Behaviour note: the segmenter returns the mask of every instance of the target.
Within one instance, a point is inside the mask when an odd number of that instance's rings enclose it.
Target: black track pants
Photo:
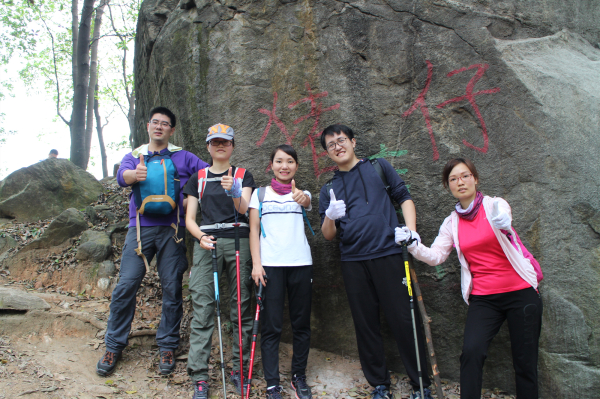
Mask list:
[[[264,270],[268,277],[267,283],[263,293],[263,309],[260,316],[261,326],[261,352],[264,374],[268,386],[279,385],[279,349],[283,320],[283,314],[286,289],[288,294],[289,312],[293,335],[292,374],[305,375],[309,351],[311,334],[310,323],[312,288],[312,266],[284,267],[271,267],[265,266]]]
[[[516,381],[516,392],[518,398],[538,399],[538,378],[537,374],[538,344],[541,327],[542,303],[540,296],[532,287],[521,290],[500,294],[482,295],[471,295],[465,328],[460,377],[461,391],[461,399],[479,399],[481,395],[483,370],[489,344],[498,332],[504,320],[508,320],[508,324]]]
[[[373,386],[383,385],[390,387],[390,375],[386,366],[380,322],[380,306],[395,338],[402,361],[413,386],[419,388],[419,382],[410,305],[407,287],[403,282],[406,277],[402,255],[392,255],[371,260],[361,261],[342,261],[342,273],[356,332],[359,355],[365,379]],[[429,354],[425,349],[422,331],[422,325],[415,297],[414,302],[423,384],[425,388],[430,385],[426,358]]]

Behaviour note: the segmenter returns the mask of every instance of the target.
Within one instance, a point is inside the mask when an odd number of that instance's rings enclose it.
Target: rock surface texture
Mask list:
[[[512,205],[514,226],[543,267],[545,277],[540,290],[545,304],[539,363],[541,398],[595,398],[600,390],[600,192],[599,137],[600,85],[600,3],[587,1],[530,0],[318,1],[145,0],[142,6],[136,39],[136,145],[146,142],[147,111],[158,104],[170,107],[179,118],[174,142],[208,160],[205,142],[207,127],[219,122],[231,125],[236,132],[233,163],[250,169],[261,186],[271,180],[267,169],[270,152],[276,145],[289,142],[298,150],[301,164],[296,180],[298,187],[313,192],[313,207],[317,207],[319,190],[331,176],[332,165],[319,145],[319,134],[325,126],[337,122],[349,125],[356,132],[358,156],[387,158],[408,183],[417,207],[419,233],[428,246],[456,201],[440,185],[441,170],[448,159],[459,156],[471,158],[478,168],[483,193],[503,197]],[[457,380],[467,305],[461,299],[459,264],[455,254],[436,268],[415,264],[430,317],[441,376]],[[310,241],[315,262],[312,345],[341,353],[356,351],[353,327],[340,272],[337,242],[326,242],[318,232]],[[491,346],[486,363],[484,385],[515,391],[508,333],[505,325]],[[401,371],[401,363],[389,331],[384,323],[389,366]],[[313,227],[321,225],[317,211],[309,212]]]
[[[55,217],[68,208],[82,209],[96,200],[103,190],[102,186],[92,175],[65,159],[48,159],[24,168],[19,169],[8,176],[0,183],[0,217],[16,218],[22,221],[35,221]]]

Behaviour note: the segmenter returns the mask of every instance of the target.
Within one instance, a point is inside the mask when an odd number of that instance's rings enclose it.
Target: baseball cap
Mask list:
[[[206,139],[206,143],[215,138],[220,138],[228,140],[232,140],[234,137],[234,130],[230,127],[226,125],[222,124],[218,124],[211,126],[208,130],[208,134]]]

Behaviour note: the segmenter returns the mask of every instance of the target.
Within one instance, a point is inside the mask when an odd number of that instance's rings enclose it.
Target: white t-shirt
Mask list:
[[[312,257],[305,233],[305,223],[300,205],[293,200],[291,193],[283,196],[276,194],[269,185],[265,193],[262,209],[262,224],[266,237],[260,233],[260,241],[261,261],[263,266],[303,266],[312,265]],[[252,195],[249,207],[259,209],[258,189],[255,189]],[[304,193],[312,199],[310,192],[304,190]],[[312,210],[312,204],[307,210]]]

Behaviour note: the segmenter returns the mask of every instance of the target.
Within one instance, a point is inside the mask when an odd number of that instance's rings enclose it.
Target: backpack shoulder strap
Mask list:
[[[258,191],[259,206],[258,210],[259,214],[260,227],[263,237],[267,237],[262,223],[262,208],[265,195],[266,191],[266,187],[260,187],[256,190]]]
[[[204,189],[206,185],[206,183],[208,167],[198,171],[198,184],[199,200],[203,199],[202,198]]]
[[[390,194],[390,186],[383,170],[380,163],[379,164],[378,159],[371,159],[370,162],[373,166],[383,183],[387,192],[389,196]]]
[[[245,175],[246,169],[242,168],[236,168],[234,175],[234,178],[239,178],[243,180],[243,179]]]

